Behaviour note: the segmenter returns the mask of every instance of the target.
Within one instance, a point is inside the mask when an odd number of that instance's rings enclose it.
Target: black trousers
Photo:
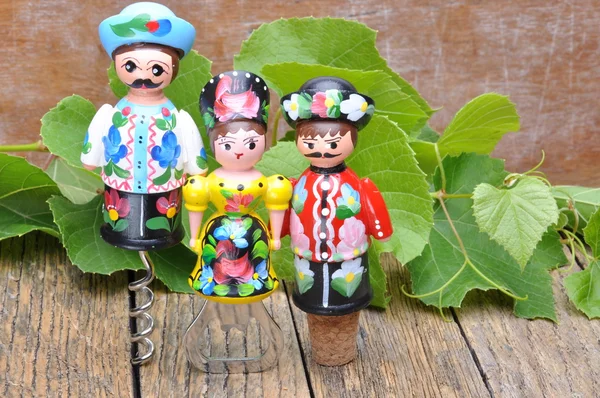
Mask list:
[[[366,308],[372,299],[373,295],[369,277],[367,252],[358,258],[361,260],[361,265],[364,269],[359,285],[350,297],[346,297],[333,287],[332,275],[337,271],[341,269],[343,262],[319,262],[309,261],[310,272],[312,270],[314,282],[311,288],[301,294],[298,283],[296,283],[292,297],[295,305],[303,311],[311,314],[336,316],[345,315]],[[298,278],[298,270],[296,270],[296,278]]]

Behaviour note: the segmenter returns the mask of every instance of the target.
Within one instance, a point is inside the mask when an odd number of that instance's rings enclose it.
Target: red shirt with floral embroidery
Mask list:
[[[323,169],[312,166],[303,173],[297,181],[293,181],[294,188],[289,224],[292,250],[298,256],[317,262],[339,262],[359,257],[366,252],[369,246],[369,235],[379,240],[384,240],[390,237],[393,231],[389,215],[383,197],[373,182],[367,178],[361,179],[350,169],[343,164],[331,168]]]

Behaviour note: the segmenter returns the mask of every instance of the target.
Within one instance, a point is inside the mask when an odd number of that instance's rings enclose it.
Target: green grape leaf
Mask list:
[[[473,207],[475,219],[481,231],[488,233],[492,239],[501,244],[517,261],[522,268],[526,265],[542,236],[549,227],[558,221],[559,211],[550,189],[545,183],[534,177],[522,177],[516,185],[508,189],[499,189],[484,182],[476,187],[473,194]]]
[[[428,125],[425,125],[421,130],[416,138],[417,139],[422,141],[431,143],[435,143],[440,139],[440,135]]]
[[[455,116],[445,130],[438,142],[441,154],[448,154],[457,155],[464,152],[473,152],[481,154],[490,154],[505,133],[518,131],[520,127],[519,120],[515,105],[505,96],[495,93],[488,93],[477,97],[465,105]]]
[[[350,81],[355,87],[359,93],[367,95],[375,101],[375,114],[387,116],[404,130],[409,131],[419,125],[423,124],[423,120],[428,120],[428,116],[411,97],[402,90],[389,74],[383,71],[370,71],[354,70],[321,65],[314,65],[291,62],[292,63],[269,64],[264,66],[261,70],[261,76],[274,84],[274,88],[280,96],[297,90],[308,79],[321,76],[336,76]]]
[[[88,202],[104,190],[104,184],[99,176],[95,173],[79,167],[75,167],[69,164],[63,158],[54,158],[45,172],[57,185],[62,195],[75,204],[83,204]]]
[[[600,210],[598,210],[589,218],[587,225],[583,231],[584,235],[585,243],[591,248],[593,256],[597,258],[600,257]]]
[[[104,221],[102,214],[102,196],[98,196],[93,200],[85,204],[77,205],[62,197],[54,196],[48,200],[54,219],[60,230],[62,242],[72,263],[85,272],[90,272],[102,274],[111,274],[116,271],[127,269],[137,270],[144,267],[137,252],[117,248],[105,242],[100,235],[100,228]]]
[[[154,263],[156,277],[160,280],[172,291],[180,293],[194,293],[188,282],[188,278],[193,269],[198,258],[195,253],[182,244],[179,244],[175,246],[167,249],[151,252],[150,255]]]
[[[347,164],[360,178],[368,178],[376,184],[385,200],[392,222],[394,233],[390,241],[383,243],[379,242],[374,246],[379,253],[386,252],[393,252],[398,261],[404,264],[419,255],[427,242],[432,223],[432,203],[425,176],[419,168],[413,152],[408,144],[406,135],[397,125],[385,117],[374,115],[370,123],[360,132],[356,149],[348,159]]]
[[[234,68],[240,70],[247,70],[260,75],[263,65],[291,62],[326,65],[334,67],[361,70],[381,70],[391,76],[393,81],[429,116],[434,112],[427,103],[412,86],[388,67],[385,59],[381,57],[375,45],[377,32],[360,23],[343,19],[306,17],[302,18],[281,19],[261,26],[255,30],[247,40],[243,42],[239,54],[234,57]],[[269,87],[276,89],[276,84],[267,80]]]
[[[600,261],[596,259],[589,264],[585,270],[571,274],[564,279],[564,285],[570,299],[580,311],[584,312],[588,318],[600,318]]]
[[[554,230],[546,233],[537,247],[526,268],[522,270],[518,263],[497,243],[491,240],[487,234],[480,231],[473,215],[472,200],[467,198],[445,200],[446,206],[452,222],[464,245],[467,254],[472,265],[465,262],[465,256],[442,207],[437,202],[434,217],[434,226],[427,245],[421,256],[406,265],[411,275],[413,294],[422,295],[442,289],[439,293],[420,297],[424,303],[440,307],[459,307],[466,293],[474,289],[487,290],[501,288],[518,297],[528,297],[527,300],[515,300],[514,312],[518,317],[531,318],[543,317],[556,321],[551,279],[548,270],[566,262],[558,234]],[[484,155],[464,154],[458,157],[447,157],[443,161],[447,182],[446,191],[452,194],[467,194],[472,192],[478,184],[485,183],[495,186],[502,184],[505,175],[503,161]],[[436,190],[441,188],[441,177],[438,169],[433,179]]]
[[[373,292],[373,297],[370,304],[372,306],[382,308],[386,308],[391,299],[391,296],[388,292],[387,285],[387,276],[381,265],[380,256],[381,250],[376,249],[373,245],[368,249],[369,272],[369,277]]]
[[[58,237],[58,229],[54,223],[47,201],[51,196],[60,194],[59,189],[54,181],[40,169],[30,164],[23,158],[0,153],[0,240],[16,236],[21,236],[36,229]]]
[[[590,319],[595,318],[600,318],[600,261],[597,260],[600,256],[600,210],[596,210],[588,220],[587,225],[583,231],[586,244],[590,246],[594,258],[583,271],[572,274],[565,278],[564,283],[568,296],[578,309],[586,314]]]
[[[419,140],[416,140],[409,143],[411,148],[414,152],[420,169],[428,176],[432,176],[437,166],[437,159],[435,149],[435,143],[428,142]]]
[[[580,230],[586,226],[592,214],[600,208],[600,188],[593,188],[574,186],[555,186],[552,190],[554,197],[556,200],[559,208],[568,208],[568,202],[571,198],[578,215],[578,230]],[[573,229],[575,224],[575,219],[572,211],[567,211],[567,215],[569,219],[568,225]]]
[[[76,95],[65,98],[58,103],[56,107],[52,109],[43,116],[42,120],[41,135],[45,146],[54,154],[62,158],[69,164],[76,167],[81,167],[80,157],[85,135],[92,120],[96,112],[94,105],[89,101]]]
[[[294,281],[295,275],[295,268],[293,261],[294,256],[291,250],[291,240],[289,236],[287,236],[281,239],[281,249],[271,252],[271,264],[274,268],[277,276],[281,279],[288,281]]]

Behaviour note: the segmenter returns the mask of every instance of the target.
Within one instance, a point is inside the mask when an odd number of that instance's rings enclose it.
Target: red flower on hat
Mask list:
[[[260,104],[259,98],[251,88],[243,93],[232,94],[231,91],[233,80],[229,75],[224,75],[216,86],[214,110],[215,115],[219,121],[224,122],[233,119],[237,114],[249,119],[257,117]]]
[[[316,114],[317,114],[322,118],[327,118],[327,112],[328,108],[325,103],[327,99],[326,94],[323,92],[317,92],[313,97],[313,101],[311,107],[311,111]]]

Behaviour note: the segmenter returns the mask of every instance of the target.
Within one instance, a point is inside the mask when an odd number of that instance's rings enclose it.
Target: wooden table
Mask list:
[[[359,356],[352,364],[335,368],[321,367],[312,362],[305,314],[295,308],[289,298],[290,286],[286,285],[266,301],[267,307],[285,333],[286,346],[278,367],[262,374],[208,375],[190,367],[181,346],[183,334],[203,302],[198,297],[169,293],[160,282],[155,282],[156,302],[151,311],[158,324],[152,337],[157,346],[155,359],[135,373],[129,365],[127,273],[121,272],[109,277],[83,273],[70,263],[57,240],[41,233],[32,233],[24,237],[0,241],[0,397],[80,396],[207,397],[231,396],[304,397],[454,397],[600,397],[600,322],[587,320],[567,299],[561,284],[566,273],[553,271],[559,325],[544,320],[532,321],[517,318],[511,313],[512,301],[494,292],[469,294],[462,307],[446,314],[454,321],[446,324],[436,310],[401,294],[399,287],[408,282],[408,274],[391,259],[384,259],[393,299],[387,311],[367,310],[362,313],[358,342]]]

